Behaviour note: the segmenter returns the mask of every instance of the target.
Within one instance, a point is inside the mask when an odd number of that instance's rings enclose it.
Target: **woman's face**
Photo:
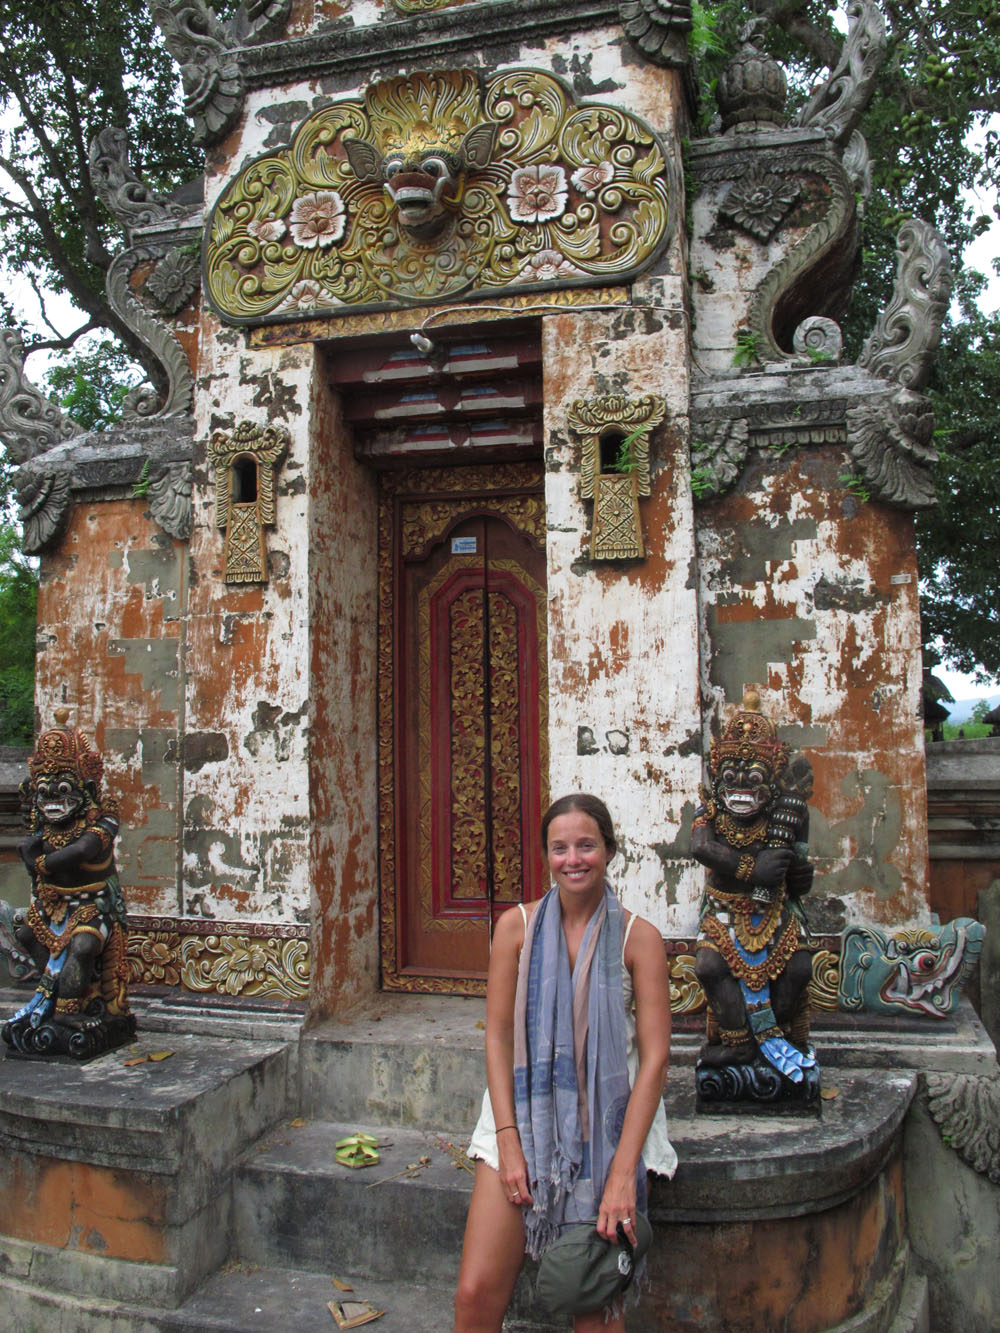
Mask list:
[[[571,811],[554,819],[549,826],[546,852],[551,876],[558,888],[574,895],[585,895],[603,886],[609,858],[605,844],[596,821],[589,815],[579,811]]]

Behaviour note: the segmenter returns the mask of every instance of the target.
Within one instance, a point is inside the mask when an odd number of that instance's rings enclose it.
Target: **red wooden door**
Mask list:
[[[538,832],[547,755],[545,736],[545,557],[538,530],[539,497],[468,493],[435,500],[431,536],[406,510],[426,502],[412,496],[397,503],[392,682],[393,744],[392,782],[393,894],[391,935],[383,929],[383,981],[390,989],[481,991],[487,965],[491,925],[502,910],[543,892],[543,866]]]

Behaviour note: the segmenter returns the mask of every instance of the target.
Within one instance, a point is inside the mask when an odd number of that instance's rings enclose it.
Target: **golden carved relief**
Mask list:
[[[520,828],[521,822],[521,718],[518,682],[518,621],[516,608],[505,594],[494,593],[489,598],[490,666],[490,755],[494,899],[501,902],[519,902],[522,896],[523,874]],[[540,589],[532,581],[530,586],[538,605],[545,605]],[[527,585],[528,579],[524,571],[518,569],[518,578]],[[545,625],[538,625],[539,640],[544,641]]]
[[[651,494],[650,437],[653,430],[663,419],[666,411],[665,399],[657,395],[647,395],[635,401],[618,394],[591,400],[575,400],[566,416],[570,429],[582,439],[581,477],[580,486],[581,496],[594,502],[591,548],[591,559],[640,559],[644,553],[638,498]]]
[[[129,986],[138,984],[175,986],[180,983],[179,954],[181,936],[175,932],[155,932],[148,935],[130,933],[127,942],[127,961],[129,969]]]
[[[583,103],[555,76],[537,69],[514,69],[484,79],[471,70],[416,73],[371,84],[362,97],[339,100],[313,113],[301,124],[290,145],[250,163],[223,192],[211,213],[205,259],[205,290],[210,303],[226,322],[257,324],[374,308],[628,280],[652,262],[669,240],[674,219],[663,150],[653,131],[635,115],[605,104]],[[393,172],[409,177],[423,174],[421,159],[431,154],[445,191],[423,189],[434,212],[433,225],[408,212],[403,191],[394,197]]]
[[[294,927],[263,927],[256,923],[240,929],[219,922],[210,933],[202,922],[151,918],[147,928],[134,929],[134,922],[148,919],[135,918],[128,937],[127,952],[130,985],[180,986],[186,992],[304,1001],[308,996],[310,972],[308,940]]]
[[[208,460],[216,475],[216,524],[226,532],[225,553],[225,582],[267,582],[267,560],[263,529],[275,523],[274,472],[276,463],[288,447],[290,436],[286,428],[270,425],[262,427],[249,422],[240,422],[232,432],[214,431],[208,446]]]
[[[694,966],[695,960],[693,954],[680,954],[669,958],[671,1011],[678,1014],[699,1012],[707,1006],[704,993],[695,975]]]
[[[840,974],[840,957],[839,953],[819,948],[814,954],[812,961],[812,978],[808,990],[810,1005],[813,1010],[824,1010],[835,1011],[838,1007],[838,994]]]
[[[482,587],[467,589],[451,603],[449,619],[450,710],[449,781],[451,810],[450,849],[452,894],[457,898],[480,899],[486,896],[486,884],[477,877],[469,882],[477,867],[485,867],[488,857],[486,795],[482,780],[486,767],[486,735],[483,723],[486,706],[483,651],[483,591]],[[427,678],[431,675],[431,664],[428,660]]]
[[[247,998],[305,999],[308,995],[310,974],[309,949],[307,941],[298,939],[273,939],[242,935],[211,935],[202,937],[190,936],[183,940],[180,951],[182,981],[186,989],[196,992],[210,992]]]

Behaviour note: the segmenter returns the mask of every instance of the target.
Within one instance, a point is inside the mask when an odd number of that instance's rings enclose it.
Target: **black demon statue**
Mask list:
[[[802,755],[790,762],[789,748],[778,739],[775,725],[761,713],[759,695],[748,690],[742,706],[710,749],[710,788],[702,788],[702,804],[694,819],[692,853],[708,870],[694,967],[709,1004],[708,1038],[697,1064],[696,1083],[701,1106],[716,1101],[815,1103],[819,1093],[819,1070],[808,1041],[811,953],[802,946],[800,898],[812,887],[813,869],[807,858],[808,798],[812,789],[812,768]]]
[[[29,761],[29,780],[20,787],[29,833],[19,850],[32,879],[31,902],[25,914],[5,912],[18,946],[28,955],[41,975],[35,994],[3,1025],[2,1038],[17,1054],[88,1058],[131,1040],[136,1032],[127,997],[127,914],[115,867],[114,844],[119,826],[116,805],[101,797],[102,757],[91,749],[81,732],[67,727],[68,711],[62,708],[56,712],[56,727],[42,734]]]

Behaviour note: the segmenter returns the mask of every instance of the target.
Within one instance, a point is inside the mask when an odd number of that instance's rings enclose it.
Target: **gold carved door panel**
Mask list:
[[[512,464],[489,468],[435,469],[383,476],[380,534],[380,851],[383,985],[388,989],[479,993],[484,985],[492,923],[510,905],[539,896],[545,885],[538,829],[547,771],[544,512],[540,465]]]

